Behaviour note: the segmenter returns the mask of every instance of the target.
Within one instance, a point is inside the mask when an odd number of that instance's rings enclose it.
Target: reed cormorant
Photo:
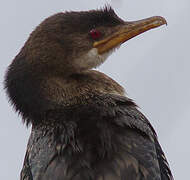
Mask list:
[[[146,31],[160,26],[167,23],[164,18],[157,16],[138,21],[130,22],[124,21],[117,16],[111,7],[107,7],[97,10],[74,12],[62,12],[54,15],[44,20],[31,34],[24,46],[8,68],[5,78],[5,87],[8,95],[14,107],[22,116],[25,123],[32,126],[31,134],[29,140],[23,166],[21,173],[21,180],[171,180],[173,178],[166,159],[162,150],[158,142],[156,133],[148,120],[138,109],[135,103],[125,95],[124,89],[116,82],[101,72],[92,69],[102,64],[110,54],[124,42]]]

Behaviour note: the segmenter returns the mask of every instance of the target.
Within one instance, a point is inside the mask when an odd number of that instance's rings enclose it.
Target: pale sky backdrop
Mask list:
[[[164,26],[147,32],[127,42],[104,63],[99,69],[111,77],[124,86],[129,97],[134,99],[137,104],[141,107],[141,111],[146,115],[153,125],[158,134],[159,140],[170,164],[175,179],[180,180],[189,179],[190,157],[190,126],[190,51],[190,0],[114,0],[110,1],[100,0],[56,0],[52,1],[46,0],[34,0],[30,1],[24,0],[1,0],[0,11],[0,47],[1,51],[0,56],[0,103],[1,115],[0,138],[0,179],[5,180],[14,180],[18,179],[22,165],[30,132],[30,128],[28,129],[22,124],[21,119],[13,110],[8,103],[2,84],[5,71],[7,67],[23,45],[26,40],[33,29],[45,18],[57,12],[68,10],[85,10],[94,9],[104,6],[106,2],[112,6],[120,17],[126,20],[137,20],[156,15],[160,15],[166,18],[168,22],[168,26]]]

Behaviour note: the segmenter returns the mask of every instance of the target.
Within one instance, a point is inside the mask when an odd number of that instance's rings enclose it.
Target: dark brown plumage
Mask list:
[[[132,100],[126,97],[123,88],[116,82],[104,74],[91,69],[98,66],[105,61],[106,58],[114,48],[129,39],[141,33],[167,23],[162,17],[155,17],[135,22],[126,22],[121,20],[110,7],[104,9],[85,12],[69,12],[57,14],[48,18],[37,27],[31,34],[24,46],[9,67],[5,77],[5,86],[8,95],[14,107],[22,116],[27,125],[32,124],[32,132],[28,143],[27,150],[21,174],[21,180],[120,180],[128,179],[131,180],[169,180],[173,179],[166,159],[157,139],[156,133],[146,117],[141,114]]]

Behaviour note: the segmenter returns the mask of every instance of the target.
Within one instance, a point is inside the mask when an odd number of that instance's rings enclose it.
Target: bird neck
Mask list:
[[[124,90],[120,85],[110,78],[104,74],[98,71],[92,70],[87,70],[89,71],[81,72],[82,73],[73,74],[70,76],[65,78],[61,76],[51,77],[45,79],[43,83],[42,83],[45,88],[44,89],[44,96],[48,98],[48,100],[52,101],[60,105],[69,106],[75,105],[78,104],[84,104],[88,103],[88,99],[94,96],[94,95],[109,94],[113,94],[124,95]]]
[[[123,95],[124,91],[122,87],[117,83],[113,80],[104,74],[97,71],[91,70],[68,76],[59,75],[45,74],[36,73],[34,67],[28,66],[25,58],[16,58],[11,65],[6,75],[5,82],[5,87],[7,91],[9,97],[17,111],[19,111],[22,115],[27,124],[35,122],[40,121],[45,118],[44,116],[47,111],[54,109],[58,109],[71,106],[83,104],[88,104],[91,98],[95,96],[100,96],[103,94],[114,94]]]

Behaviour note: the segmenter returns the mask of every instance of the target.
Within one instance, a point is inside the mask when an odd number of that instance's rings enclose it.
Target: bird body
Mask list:
[[[28,144],[22,171],[21,172],[21,180],[117,180],[121,180],[125,179],[134,180],[165,180],[173,179],[167,161],[161,148],[158,142],[156,133],[150,123],[146,118],[138,109],[135,103],[125,95],[125,91],[119,84],[109,77],[102,73],[91,69],[103,63],[109,54],[122,43],[135,36],[150,29],[154,28],[166,23],[164,19],[160,17],[155,17],[144,20],[133,22],[125,22],[118,17],[111,8],[106,8],[102,10],[94,10],[86,12],[72,12],[60,13],[48,18],[37,27],[31,35],[20,52],[15,58],[9,67],[5,79],[5,87],[12,103],[17,111],[19,111],[27,125],[32,124],[32,129]]]

